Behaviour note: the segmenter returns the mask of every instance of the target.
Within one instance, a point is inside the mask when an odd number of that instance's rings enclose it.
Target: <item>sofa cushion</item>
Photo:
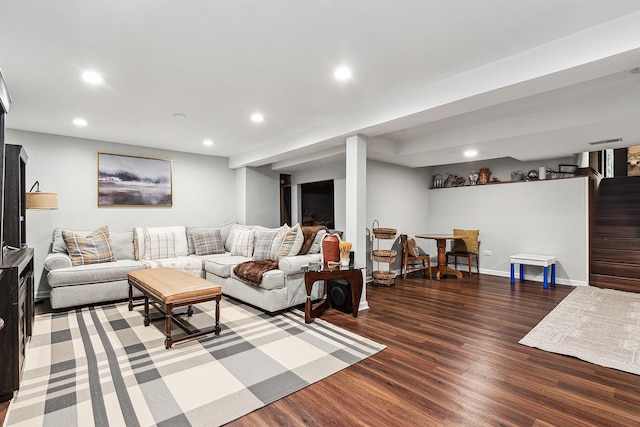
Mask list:
[[[256,232],[254,245],[253,260],[268,260],[272,259],[272,247],[274,240],[277,235],[279,231],[277,230],[260,230]]]
[[[317,235],[319,231],[323,230],[325,231],[328,229],[324,226],[319,225],[317,226],[302,226],[301,229],[304,237],[304,241],[299,253],[301,255],[307,254]]]
[[[239,230],[252,230],[253,228],[249,226],[237,224],[238,223],[234,223],[231,227],[227,238],[225,242],[225,251],[230,252],[231,252],[231,247],[233,243],[234,239],[235,232]]]
[[[212,259],[206,259],[204,262],[204,270],[222,278],[226,278],[230,277],[233,269],[236,265],[251,260],[247,257],[226,255],[218,256]]]
[[[226,244],[230,231],[233,225],[238,223],[237,221],[233,221],[225,224],[219,225],[215,225],[207,227],[186,227],[187,240],[188,246],[188,254],[190,255],[195,254],[195,248],[193,240],[193,233],[199,231],[210,231],[219,230],[223,244]]]
[[[200,256],[225,253],[223,240],[222,239],[220,229],[212,229],[210,230],[202,230],[194,231],[192,235],[195,251],[195,255]]]
[[[246,230],[238,230],[234,231],[233,240],[230,252],[232,256],[233,255],[249,257],[253,256],[253,248],[255,232],[251,229]]]
[[[85,284],[109,282],[121,280],[127,280],[127,273],[145,268],[143,264],[139,262],[131,260],[119,260],[114,262],[97,264],[86,265],[75,267],[63,268],[50,271],[47,275],[47,281],[51,287],[81,285]]]
[[[288,256],[293,256],[297,255],[304,242],[304,237],[300,225],[296,224],[295,226],[287,230],[283,237],[282,242],[279,248],[272,253],[272,259],[278,260],[283,257]]]
[[[171,268],[185,272],[195,276],[201,277],[203,269],[203,262],[200,258],[191,256],[184,256],[180,257],[169,258],[150,260],[143,260],[139,261],[147,268]]]
[[[118,260],[126,260],[124,259],[133,260],[134,258],[134,252],[133,231],[115,232],[110,230],[110,237],[115,255]]]
[[[328,231],[325,229],[318,231],[308,251],[307,250],[307,254],[319,254],[321,251],[322,242],[325,236],[327,235]]]
[[[281,271],[276,269],[268,271],[263,274],[262,281],[258,288],[268,289],[266,290],[278,289],[283,288],[285,284],[285,274]]]
[[[62,235],[72,262],[73,266],[76,266],[117,261],[112,248],[108,227],[104,226],[85,236],[68,230],[63,230]]]
[[[146,231],[144,241],[145,247],[144,260],[150,260],[170,258],[176,258],[175,240],[175,236],[173,232],[166,231],[164,232],[152,232]]]
[[[53,232],[52,241],[52,245],[51,252],[56,253],[68,253],[67,247],[62,235],[62,228],[56,228]],[[94,230],[79,230],[65,229],[84,236],[85,235],[89,234]]]
[[[144,258],[146,252],[145,245],[145,233],[166,233],[170,232],[174,234],[175,242],[175,256],[179,257],[188,255],[188,247],[186,233],[186,228],[183,226],[172,226],[170,227],[134,227],[133,231],[134,235],[134,259],[139,260]]]

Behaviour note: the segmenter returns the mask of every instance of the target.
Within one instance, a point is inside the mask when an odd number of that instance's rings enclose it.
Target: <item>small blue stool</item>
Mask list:
[[[510,281],[511,285],[515,285],[515,264],[519,264],[519,280],[524,281],[524,270],[523,266],[526,265],[542,266],[544,270],[543,289],[548,289],[548,267],[551,266],[551,284],[555,285],[556,282],[555,277],[555,267],[556,257],[544,255],[526,254],[517,254],[511,256],[511,268]]]

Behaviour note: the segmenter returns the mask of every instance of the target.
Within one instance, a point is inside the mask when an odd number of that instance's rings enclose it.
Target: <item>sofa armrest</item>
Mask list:
[[[278,269],[284,272],[285,275],[288,275],[302,273],[302,266],[308,266],[310,262],[321,262],[321,254],[312,254],[310,255],[300,255],[296,256],[284,257],[280,259]]]
[[[68,254],[64,253],[49,253],[45,259],[44,264],[44,269],[48,271],[52,271],[58,269],[64,268],[68,268],[72,267],[71,259]]]

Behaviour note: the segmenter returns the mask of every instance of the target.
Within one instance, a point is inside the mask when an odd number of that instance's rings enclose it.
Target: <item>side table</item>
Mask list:
[[[305,323],[309,324],[313,322],[315,318],[319,316],[332,305],[328,296],[328,280],[347,280],[350,284],[352,289],[351,296],[352,294],[353,317],[357,317],[358,309],[362,293],[363,282],[362,277],[362,267],[355,266],[352,264],[348,267],[343,267],[339,266],[333,267],[319,264],[303,268],[307,298],[305,304]],[[313,284],[317,281],[324,281],[324,285],[323,295],[320,301],[312,306],[311,295]]]

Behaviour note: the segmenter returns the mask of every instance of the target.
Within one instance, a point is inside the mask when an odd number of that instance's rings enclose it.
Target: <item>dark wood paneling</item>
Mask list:
[[[640,251],[634,250],[630,250],[606,249],[592,248],[592,257],[600,262],[623,263],[638,265],[640,265]]]
[[[640,282],[636,282],[640,277],[640,177],[618,177],[601,180],[599,191],[595,222],[593,220],[590,263],[590,284],[595,286],[613,288],[630,291],[640,292]]]
[[[619,238],[611,237],[604,237],[600,238],[594,238],[592,242],[592,249],[616,249],[628,251],[640,251],[640,239]]]
[[[591,265],[590,272],[594,274],[600,274],[609,276],[626,277],[636,279],[640,279],[640,268],[638,268],[638,264],[629,263],[625,263],[621,260],[617,262],[609,262],[597,260],[592,260]]]

